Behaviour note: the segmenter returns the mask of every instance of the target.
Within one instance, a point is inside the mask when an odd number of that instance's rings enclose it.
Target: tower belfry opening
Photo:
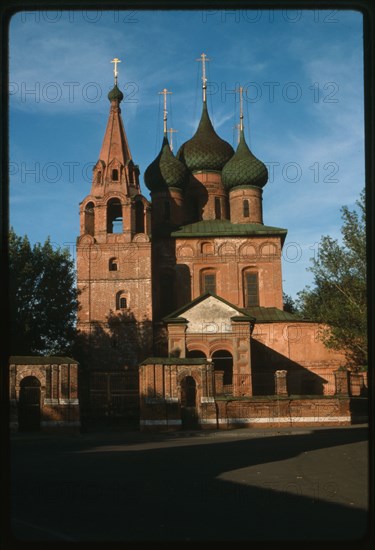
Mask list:
[[[120,200],[115,198],[113,198],[108,201],[107,206],[107,233],[122,233],[123,229],[122,206]]]

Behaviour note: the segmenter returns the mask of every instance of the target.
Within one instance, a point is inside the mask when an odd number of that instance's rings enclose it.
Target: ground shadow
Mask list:
[[[357,484],[357,490],[363,493],[363,464],[345,462],[345,452],[368,439],[368,429],[361,427],[346,429],[323,429],[286,435],[250,437],[243,438],[234,432],[224,440],[197,436],[179,437],[175,434],[99,434],[56,442],[41,439],[32,445],[20,440],[14,442],[12,471],[14,500],[13,515],[19,521],[15,525],[15,532],[19,537],[36,540],[32,530],[20,527],[19,519],[70,537],[74,540],[102,541],[193,541],[286,541],[302,543],[307,549],[309,541],[315,541],[311,548],[316,548],[316,541],[357,541],[355,547],[360,548],[360,540],[366,533],[368,516],[363,504],[350,505],[346,498],[348,483]]]

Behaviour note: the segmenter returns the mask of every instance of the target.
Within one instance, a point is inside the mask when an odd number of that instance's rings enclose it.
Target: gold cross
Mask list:
[[[239,88],[234,91],[239,92],[240,106],[240,123],[239,128],[241,132],[243,129],[243,92],[243,88],[241,85]]]
[[[168,133],[167,132],[167,102],[166,104],[167,98],[167,94],[173,94],[165,88],[158,94],[162,94],[164,97],[164,107],[163,112],[164,130],[164,134]]]
[[[206,64],[205,66],[206,61],[210,61],[209,57],[208,59],[206,55],[207,54],[202,53],[200,57],[201,58],[196,59],[196,61],[202,62],[202,79],[203,87],[202,85],[203,93],[203,102],[207,101],[206,100],[206,84],[207,80],[206,75]]]
[[[115,58],[110,62],[113,63],[114,63],[114,70],[115,82],[117,85],[117,79],[118,73],[117,68],[117,64],[121,62],[122,61],[117,58]]]

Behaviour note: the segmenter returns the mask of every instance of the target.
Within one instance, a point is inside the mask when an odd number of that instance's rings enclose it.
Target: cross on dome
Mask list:
[[[207,80],[206,75],[206,62],[210,60],[205,53],[202,53],[200,57],[201,58],[196,59],[196,61],[198,61],[202,63],[202,84],[203,98],[203,102],[206,102],[206,84]]]
[[[115,85],[117,85],[117,79],[118,75],[117,64],[121,62],[122,61],[115,57],[112,61],[111,59],[111,63],[114,63],[114,69]]]

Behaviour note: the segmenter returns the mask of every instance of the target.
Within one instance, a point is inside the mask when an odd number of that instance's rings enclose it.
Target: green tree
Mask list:
[[[283,310],[289,313],[296,314],[298,313],[297,306],[295,302],[292,297],[284,292],[283,293]]]
[[[357,209],[350,211],[346,205],[341,208],[343,224],[341,228],[342,238],[342,244],[329,236],[323,236],[320,241],[317,256],[311,259],[313,265],[309,269],[314,275],[314,288],[307,287],[302,291],[298,293],[297,305],[303,316],[327,324],[328,328],[323,328],[320,336],[325,345],[331,349],[343,351],[347,358],[347,366],[356,368],[367,366],[367,298],[366,275],[366,230],[365,207],[365,193],[363,189],[360,199],[356,201]]]
[[[49,237],[44,244],[37,243],[32,248],[27,236],[21,237],[17,236],[12,227],[9,234],[9,301],[10,323],[10,351],[12,355],[53,355],[66,354],[71,351],[75,336],[76,311],[78,307],[74,265],[67,249],[61,249],[53,250]]]

